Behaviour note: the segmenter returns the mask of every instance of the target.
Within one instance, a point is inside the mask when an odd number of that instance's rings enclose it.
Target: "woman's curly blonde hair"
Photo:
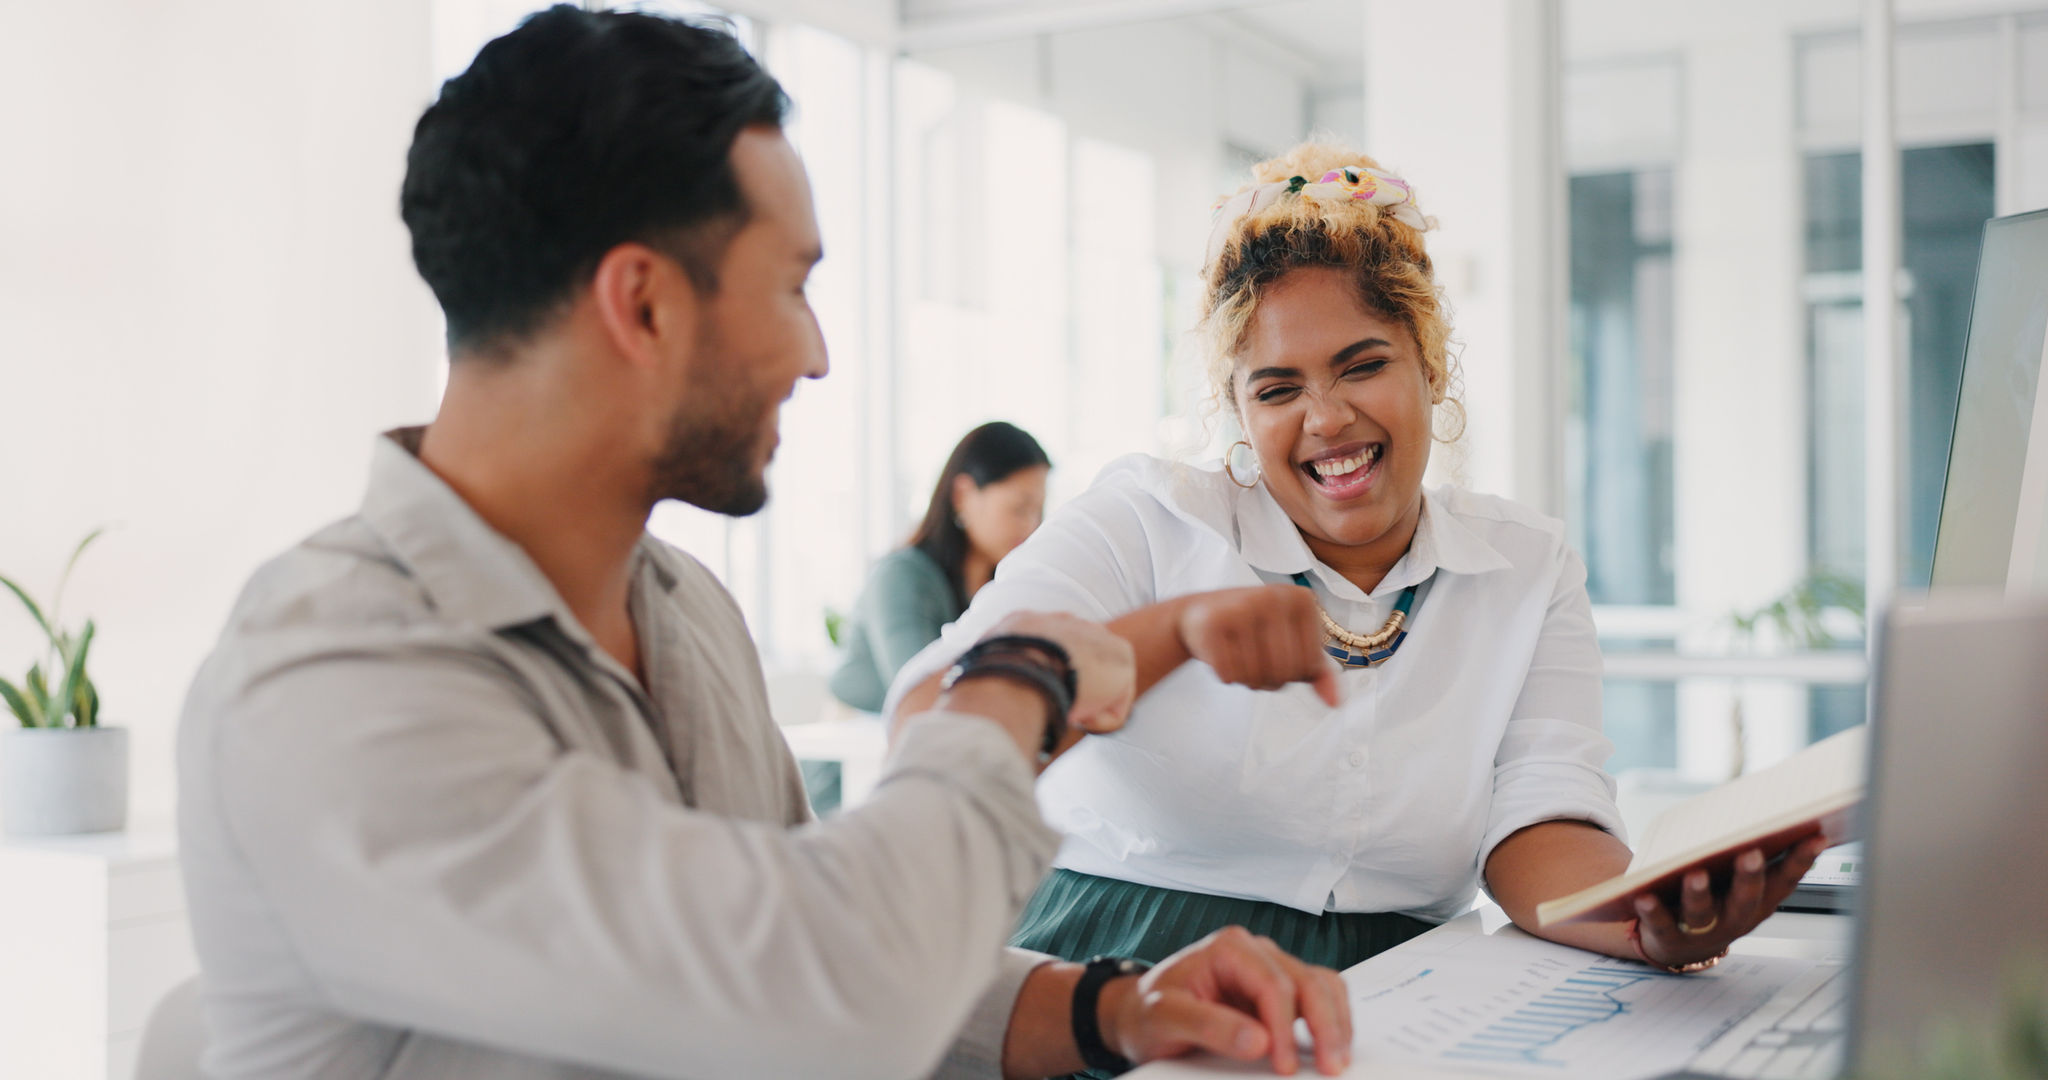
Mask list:
[[[1307,267],[1334,267],[1352,277],[1367,308],[1408,327],[1417,341],[1434,404],[1439,405],[1437,438],[1448,443],[1461,436],[1464,423],[1459,367],[1450,352],[1450,322],[1420,230],[1397,219],[1392,211],[1362,200],[1321,200],[1289,195],[1232,223],[1220,252],[1204,270],[1204,295],[1198,328],[1205,341],[1210,385],[1221,403],[1235,416],[1236,403],[1232,385],[1236,359],[1263,293],[1289,271]],[[1300,176],[1313,180],[1331,170],[1381,167],[1374,159],[1336,144],[1309,142],[1253,167],[1250,187]]]

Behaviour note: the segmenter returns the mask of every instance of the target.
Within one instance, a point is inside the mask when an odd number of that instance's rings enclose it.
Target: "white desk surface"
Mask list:
[[[1780,913],[1765,921],[1755,932],[1737,942],[1730,951],[1754,955],[1798,957],[1817,960],[1846,956],[1851,946],[1852,919],[1839,915]],[[1413,947],[1438,935],[1492,934],[1509,925],[1506,915],[1496,906],[1489,904],[1442,925],[1408,943],[1359,964],[1345,973],[1347,980],[1377,974],[1381,968],[1403,966],[1406,953],[1427,950]],[[1192,1058],[1152,1063],[1126,1074],[1136,1080],[1191,1080],[1199,1077],[1273,1075],[1268,1065],[1249,1066],[1213,1058]],[[1348,1080],[1499,1080],[1498,1074],[1425,1069],[1409,1064],[1359,1062],[1342,1074]],[[1320,1076],[1306,1060],[1297,1075],[1298,1079]]]

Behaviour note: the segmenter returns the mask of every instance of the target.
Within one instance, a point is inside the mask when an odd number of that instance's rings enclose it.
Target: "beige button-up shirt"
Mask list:
[[[813,822],[793,759],[770,717],[757,656],[733,600],[699,563],[649,537],[638,545],[630,602],[647,678],[644,686],[595,644],[523,551],[484,522],[410,452],[416,430],[379,439],[361,512],[317,533],[255,574],[188,696],[179,737],[180,831],[209,1030],[206,1066],[215,1078],[891,1077],[996,1075],[1009,1012],[1026,973],[1045,958],[999,948],[1056,846],[1033,802],[1032,777],[1008,736],[985,718],[936,713],[912,721],[870,802],[829,822]]]

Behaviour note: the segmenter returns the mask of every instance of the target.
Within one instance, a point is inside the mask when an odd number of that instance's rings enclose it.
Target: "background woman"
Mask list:
[[[938,638],[943,627],[958,618],[973,596],[992,578],[997,563],[1025,540],[1042,522],[1050,463],[1036,439],[1018,427],[998,420],[972,429],[954,448],[932,493],[926,513],[906,546],[880,559],[872,570],[847,625],[843,660],[829,682],[834,696],[851,707],[878,712],[893,677],[912,656]]]
[[[1556,521],[1500,498],[1422,484],[1435,433],[1461,426],[1447,320],[1422,239],[1428,227],[1406,183],[1356,153],[1311,143],[1255,168],[1255,181],[1220,207],[1209,247],[1203,320],[1216,395],[1244,435],[1226,460],[1198,469],[1139,455],[1121,460],[1016,553],[953,629],[900,675],[899,692],[914,702],[932,692],[929,677],[1008,611],[1057,609],[1108,622],[1135,647],[1140,698],[1122,733],[1081,741],[1040,781],[1040,803],[1067,840],[1013,940],[1061,956],[1162,956],[1224,924],[1241,923],[1304,958],[1341,970],[1466,909],[1482,883],[1518,925],[1554,940],[1678,969],[1706,965],[1771,912],[1821,849],[1813,840],[1767,873],[1761,853],[1746,853],[1718,896],[1702,874],[1686,881],[1678,911],[1641,896],[1638,921],[1536,929],[1535,905],[1621,873],[1629,863],[1600,727],[1600,661],[1582,564]]]

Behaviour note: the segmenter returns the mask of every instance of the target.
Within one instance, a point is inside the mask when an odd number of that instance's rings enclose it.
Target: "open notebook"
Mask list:
[[[1733,862],[1740,853],[1758,847],[1771,859],[1819,832],[1835,845],[1855,838],[1855,812],[1862,800],[1865,782],[1866,728],[1859,726],[1814,744],[1775,766],[1734,780],[1673,807],[1658,816],[1647,831],[1627,872],[1584,890],[1538,905],[1537,918],[1541,926],[1573,921],[1618,921],[1633,917],[1632,897],[1654,891],[1675,909],[1682,877],[1695,868],[1706,868],[1721,888],[1731,875]]]

